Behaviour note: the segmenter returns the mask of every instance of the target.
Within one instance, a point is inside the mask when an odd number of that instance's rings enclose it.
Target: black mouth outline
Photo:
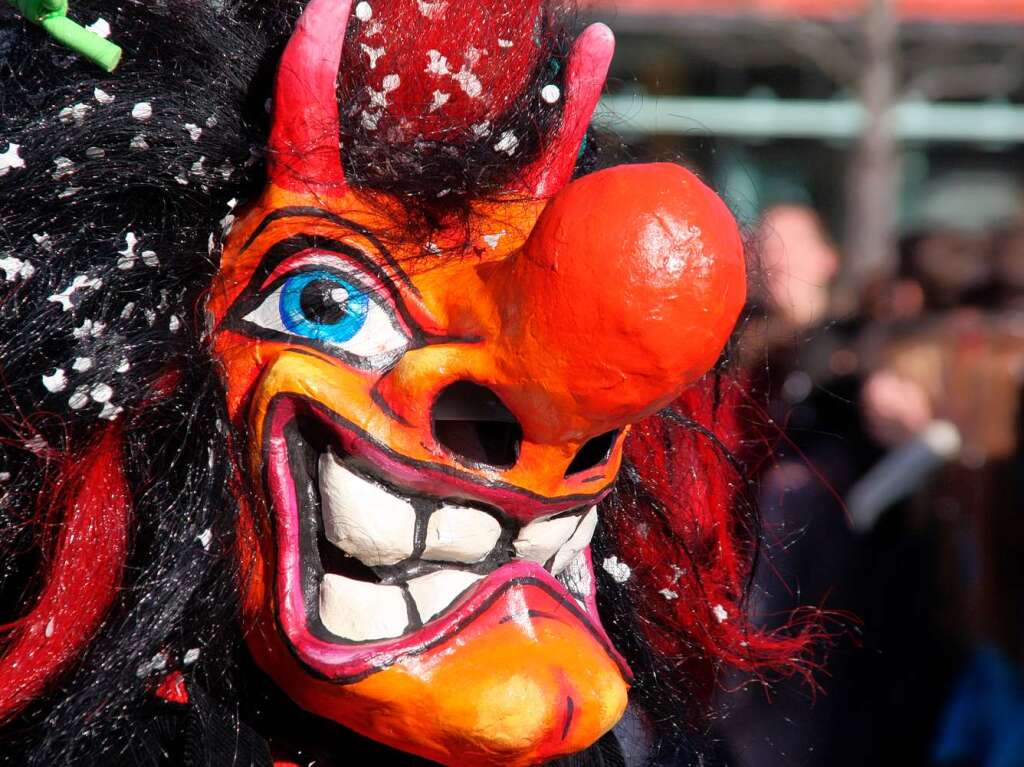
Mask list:
[[[410,502],[416,512],[413,552],[402,564],[370,567],[349,556],[326,540],[318,478],[320,456],[329,451],[336,455],[341,451],[322,422],[314,416],[298,413],[281,429],[287,446],[289,467],[299,512],[301,579],[305,610],[310,631],[322,640],[345,645],[371,644],[382,640],[355,640],[332,633],[321,621],[319,606],[319,590],[325,573],[337,571],[325,565],[325,547],[335,557],[341,556],[351,568],[336,574],[381,585],[400,585],[406,603],[408,624],[402,635],[414,633],[425,625],[406,585],[413,578],[443,570],[455,570],[485,576],[518,558],[512,543],[525,524],[511,518],[496,507],[449,498],[411,494],[355,465],[346,465],[345,469],[383,486],[390,492]],[[501,534],[486,557],[473,563],[426,560],[421,557],[426,547],[426,529],[428,516],[446,502],[476,509],[495,518],[501,527]],[[590,507],[584,506],[553,514],[549,519],[578,516],[575,532],[582,523]],[[550,572],[557,552],[541,565]],[[369,571],[368,577],[361,577],[361,571]],[[551,573],[568,590],[567,585]]]
[[[353,673],[332,675],[317,668],[305,659],[301,651],[293,643],[282,621],[281,578],[279,516],[281,511],[274,502],[269,475],[271,468],[269,440],[274,436],[273,424],[278,410],[283,406],[292,405],[293,412],[281,431],[295,423],[301,413],[321,421],[324,425],[344,429],[380,449],[396,456],[393,451],[376,443],[364,432],[319,402],[297,394],[280,392],[274,395],[268,404],[263,433],[263,467],[261,472],[265,496],[268,500],[277,561],[272,569],[275,595],[274,619],[278,632],[289,652],[299,665],[313,677],[334,684],[353,684],[393,665],[404,658],[418,656],[455,637],[514,586],[527,585],[537,588],[570,613],[601,647],[616,666],[625,681],[630,684],[634,678],[632,672],[601,626],[599,616],[593,615],[579,605],[564,586],[553,584],[534,576],[514,576],[505,581],[469,613],[463,616],[447,630],[443,630],[420,644],[393,652],[378,652],[360,662],[366,668]],[[399,637],[365,642],[341,641],[323,627],[318,614],[313,622],[308,619],[309,605],[319,603],[308,598],[307,570],[303,566],[300,578],[305,616],[304,628],[312,637],[342,648],[357,649],[361,645],[387,644],[401,642],[423,628],[409,631]],[[289,478],[296,496],[297,514],[306,514],[301,489],[291,475],[293,449],[287,444]],[[299,519],[300,561],[305,557],[301,549],[306,527]],[[607,493],[607,489],[585,497],[595,504]],[[554,616],[531,609],[528,614],[531,618],[550,618]],[[416,466],[419,462],[405,459],[406,466]],[[521,490],[521,494],[541,498],[529,491]],[[577,496],[567,496],[556,499],[560,502]],[[319,515],[319,497],[314,511]],[[316,623],[325,634],[316,633]]]

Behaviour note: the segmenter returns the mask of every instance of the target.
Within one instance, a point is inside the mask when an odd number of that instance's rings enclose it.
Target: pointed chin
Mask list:
[[[541,585],[525,579],[508,585],[457,634],[424,652],[402,655],[390,665],[353,682],[340,684],[311,676],[284,642],[272,619],[263,621],[260,629],[249,636],[249,646],[258,664],[303,708],[387,745],[451,766],[533,765],[583,750],[593,744],[619,720],[627,704],[627,673],[613,658],[607,646],[565,602]]]

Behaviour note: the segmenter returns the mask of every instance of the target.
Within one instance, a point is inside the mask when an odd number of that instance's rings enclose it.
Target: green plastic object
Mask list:
[[[112,72],[120,62],[122,51],[120,47],[67,18],[68,5],[67,0],[8,0],[22,15],[32,22],[40,25],[59,43],[92,61],[108,72]]]

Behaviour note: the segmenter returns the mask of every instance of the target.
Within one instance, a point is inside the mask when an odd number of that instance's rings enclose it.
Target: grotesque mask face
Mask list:
[[[744,299],[742,252],[736,227],[722,203],[692,175],[674,165],[620,166],[567,183],[612,52],[610,32],[596,25],[580,36],[568,62],[562,130],[507,200],[474,205],[470,228],[443,228],[427,242],[409,241],[399,200],[348,188],[342,174],[335,83],[349,4],[343,0],[311,0],[283,57],[275,98],[268,187],[242,212],[229,235],[209,304],[233,422],[248,437],[247,454],[256,486],[241,491],[240,554],[248,643],[255,660],[300,706],[389,745],[448,764],[533,764],[588,747],[617,721],[625,707],[629,672],[598,621],[590,546],[600,502],[615,480],[630,425],[666,405],[716,361]]]

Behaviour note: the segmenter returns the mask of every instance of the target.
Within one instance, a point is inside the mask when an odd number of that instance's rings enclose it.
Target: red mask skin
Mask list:
[[[567,183],[611,54],[611,33],[597,24],[580,37],[569,60],[563,128],[551,150],[526,175],[528,189],[510,190],[509,201],[476,205],[468,239],[464,229],[444,229],[429,243],[402,239],[402,208],[394,199],[349,191],[340,169],[335,81],[349,2],[312,0],[282,60],[276,96],[269,183],[262,197],[241,213],[227,240],[209,303],[232,421],[249,439],[250,474],[259,482],[241,495],[239,550],[248,645],[256,661],[301,707],[391,746],[449,765],[531,765],[586,748],[616,723],[626,704],[629,672],[599,623],[589,546],[598,504],[616,478],[629,425],[659,410],[715,364],[746,296],[742,247],[735,223],[722,202],[689,172],[670,164],[616,167]]]

